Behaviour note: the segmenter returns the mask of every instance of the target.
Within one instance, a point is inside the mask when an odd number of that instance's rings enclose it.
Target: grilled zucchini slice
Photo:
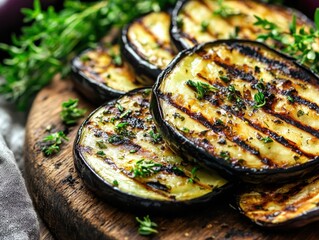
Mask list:
[[[170,150],[155,127],[149,109],[151,89],[143,89],[131,92],[116,100],[110,102],[94,111],[81,127],[78,133],[74,148],[75,164],[81,176],[88,186],[107,201],[123,206],[152,211],[175,211],[184,210],[184,207],[199,207],[210,201],[230,187],[229,183],[213,171],[202,168],[198,168],[198,164],[183,159]]]
[[[170,30],[170,24],[171,18],[168,12],[152,12],[134,21],[122,29],[122,50],[123,56],[135,71],[139,81],[144,84],[153,84],[161,71],[168,65],[175,55],[171,46],[169,28]]]
[[[200,43],[222,39],[239,39],[256,40],[259,35],[265,32],[260,26],[253,25],[257,22],[256,16],[274,23],[289,34],[289,25],[292,21],[293,16],[297,17],[296,27],[307,26],[312,27],[313,23],[303,14],[295,10],[282,6],[266,4],[261,2],[248,0],[226,0],[222,1],[216,0],[179,0],[176,5],[173,12],[172,17],[171,34],[174,45],[180,50],[186,49]],[[274,45],[278,48],[281,48],[277,43],[267,39],[267,44]]]
[[[129,67],[127,63],[122,61],[120,53],[120,48],[118,44],[104,46],[100,46],[94,49],[88,49],[73,59],[72,64],[72,75],[76,87],[82,94],[95,103],[102,103],[110,99],[116,98],[131,90],[145,86],[137,82],[133,71]]]
[[[300,227],[315,221],[319,221],[319,176],[315,176],[310,178],[297,182],[274,187],[256,187],[245,192],[239,195],[238,200],[238,206],[241,213],[257,224],[264,227],[281,228],[289,228]]]
[[[290,181],[318,169],[319,155],[319,89],[318,78],[309,71],[296,63],[291,59],[260,43],[246,40],[227,40],[207,43],[181,52],[169,66],[160,76],[153,90],[154,96],[152,100],[152,114],[165,139],[171,142],[173,148],[199,159],[204,164],[212,168],[216,168],[230,175],[239,177],[246,181],[255,183],[264,182]],[[179,118],[173,117],[177,114],[182,116],[183,121]]]

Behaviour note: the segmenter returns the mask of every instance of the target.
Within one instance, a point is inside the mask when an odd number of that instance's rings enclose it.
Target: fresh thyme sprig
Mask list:
[[[6,51],[9,56],[0,67],[0,76],[4,77],[5,81],[0,83],[0,93],[8,99],[16,103],[20,109],[25,109],[30,103],[35,93],[50,82],[54,75],[61,73],[64,77],[70,70],[69,60],[78,52],[88,47],[93,47],[113,26],[120,27],[140,15],[153,10],[157,11],[167,6],[176,2],[176,0],[137,0],[133,1],[111,0],[105,0],[87,3],[81,1],[67,0],[64,1],[64,8],[59,12],[55,11],[52,6],[46,11],[42,10],[40,4],[40,0],[35,0],[33,10],[29,9],[22,10],[25,15],[25,22],[30,24],[23,28],[21,36],[13,38],[13,45],[0,44],[0,48]]]
[[[69,139],[68,139],[63,131],[59,131],[46,136],[43,140],[44,143],[45,141],[48,145],[43,147],[42,150],[44,153],[44,154],[48,156],[54,154],[58,153],[60,150],[60,145],[65,141],[69,141]]]
[[[257,40],[264,42],[268,40],[273,40],[280,45],[281,50],[285,53],[297,59],[300,63],[305,65],[315,72],[319,74],[319,9],[317,9],[315,13],[315,24],[316,28],[308,28],[302,27],[298,29],[297,24],[296,17],[294,16],[292,21],[290,24],[289,32],[281,30],[276,24],[265,19],[255,16],[256,21],[253,25],[260,26],[266,32],[257,36]]]
[[[196,82],[192,80],[188,80],[186,83],[186,85],[187,85],[196,91],[196,95],[197,99],[201,100],[210,92],[219,90],[217,88],[211,85],[201,82]]]
[[[67,101],[62,103],[62,110],[60,114],[62,121],[67,125],[71,125],[76,123],[78,119],[82,118],[86,112],[86,111],[87,110],[78,108],[78,99],[70,99]]]
[[[139,227],[138,231],[140,235],[149,235],[158,233],[157,229],[156,231],[157,224],[154,222],[152,222],[148,215],[144,217],[143,220],[142,220],[137,217],[136,216],[136,221],[140,224]]]

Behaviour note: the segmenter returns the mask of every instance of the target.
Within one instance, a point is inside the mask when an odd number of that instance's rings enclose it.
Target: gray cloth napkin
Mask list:
[[[18,166],[23,167],[23,159],[24,129],[24,118],[23,114],[12,111],[13,107],[1,100],[0,101],[0,240],[34,240],[39,238],[39,226],[36,214],[26,188],[25,183]]]

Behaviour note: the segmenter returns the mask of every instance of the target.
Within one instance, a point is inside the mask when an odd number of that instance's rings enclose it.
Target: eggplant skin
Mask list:
[[[151,93],[151,88],[131,91],[120,98],[109,102],[95,110],[81,126],[76,137],[73,150],[75,167],[86,185],[99,196],[110,203],[129,210],[137,211],[175,213],[203,207],[230,189],[232,184],[220,176],[214,171],[203,168],[198,168],[197,164],[183,159],[171,151],[157,132],[149,111],[149,100]],[[146,171],[144,176],[142,170],[136,167],[142,162],[148,164],[157,164],[150,172]]]
[[[244,0],[223,0],[224,3],[237,13],[233,16],[223,18],[216,14],[211,14],[218,9],[217,0],[179,0],[176,5],[172,13],[172,19],[170,32],[172,41],[175,47],[180,51],[191,47],[197,44],[222,39],[237,39],[256,40],[258,35],[263,33],[259,26],[253,26],[256,21],[255,15],[273,22],[289,33],[289,24],[292,20],[293,15],[297,17],[297,27],[307,26],[308,27],[314,27],[314,23],[302,13],[297,10],[283,6],[264,3],[260,1]],[[276,49],[280,49],[280,45],[268,39],[267,44],[276,46]],[[205,27],[203,29],[203,23]]]
[[[300,181],[283,185],[256,187],[248,188],[237,196],[237,206],[239,211],[257,225],[268,228],[287,229],[305,226],[305,225],[319,220],[319,176],[315,176]]]
[[[203,165],[219,171],[230,179],[239,179],[253,184],[274,182],[278,183],[291,181],[302,178],[319,170],[318,144],[319,138],[317,121],[319,106],[317,98],[319,91],[318,77],[292,59],[260,43],[246,40],[220,40],[199,45],[181,52],[161,74],[153,89],[151,105],[151,111],[154,121],[170,147],[184,156],[199,159]],[[199,99],[197,91],[188,85],[189,81],[200,82],[213,88]],[[181,122],[172,116],[176,113],[182,115],[185,120]],[[264,97],[262,104],[258,106],[256,98]],[[182,131],[184,127],[188,128],[188,132]]]
[[[137,78],[142,84],[149,85],[154,83],[161,71],[165,68],[175,55],[175,53],[171,46],[169,29],[170,25],[170,15],[166,12],[151,12],[135,20],[127,25],[122,29],[121,40],[121,50],[123,58],[130,64],[131,68],[135,71]]]
[[[145,85],[139,84],[136,80],[134,73],[129,67],[128,64],[122,61],[120,56],[118,44],[113,44],[109,46],[103,46],[101,45],[94,49],[88,49],[84,51],[72,60],[71,67],[72,65],[72,79],[77,90],[92,102],[99,105],[110,99],[117,98],[129,91],[138,88],[145,87]]]

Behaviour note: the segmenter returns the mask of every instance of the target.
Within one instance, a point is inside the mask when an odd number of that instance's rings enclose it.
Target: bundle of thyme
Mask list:
[[[133,0],[129,1],[115,0],[107,0],[85,3],[78,0],[65,0],[63,9],[58,12],[52,7],[45,11],[41,9],[40,0],[35,0],[34,5],[34,9],[24,9],[25,21],[28,25],[22,29],[22,34],[18,37],[13,37],[13,45],[0,44],[0,48],[6,51],[10,55],[0,66],[0,75],[5,79],[4,82],[0,82],[0,94],[5,96],[9,100],[15,102],[20,109],[25,109],[32,100],[34,95],[38,91],[50,82],[54,75],[61,73],[63,77],[68,74],[70,70],[69,61],[76,53],[88,47],[92,47],[113,27],[120,27],[140,15],[150,11],[157,11],[167,6],[176,2],[176,0]]]

